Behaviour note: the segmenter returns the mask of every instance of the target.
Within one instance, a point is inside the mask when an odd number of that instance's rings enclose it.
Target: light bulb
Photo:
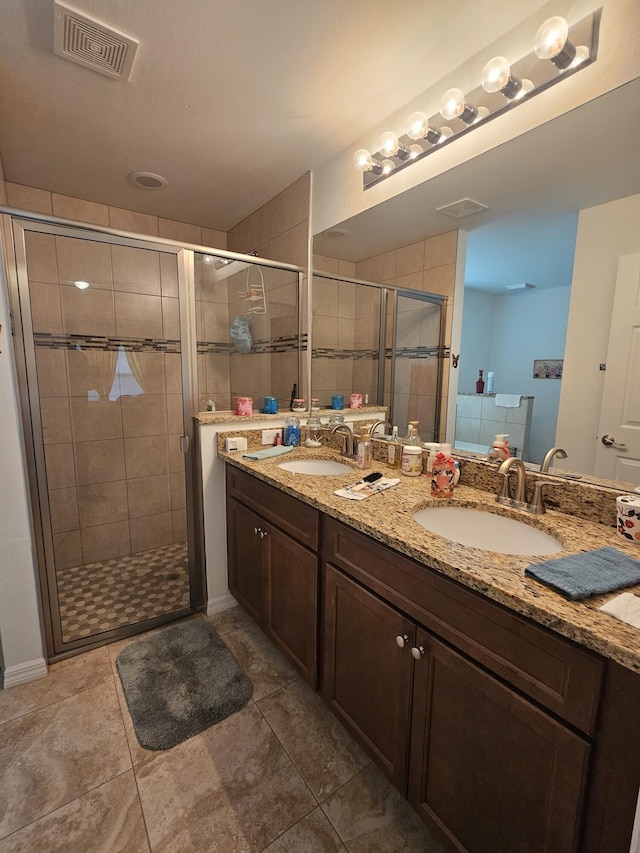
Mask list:
[[[372,170],[373,159],[368,149],[361,148],[355,152],[353,160],[355,168],[363,172]]]
[[[451,138],[454,134],[453,130],[449,126],[444,126],[439,129],[440,137],[438,141],[439,143],[443,142],[447,139]]]
[[[451,88],[442,96],[440,112],[443,117],[448,120],[459,118],[467,124],[471,124],[477,118],[477,112],[476,108],[466,102],[464,93],[459,88]]]
[[[387,175],[391,173],[395,167],[395,165],[393,161],[389,159],[382,160],[382,174]]]
[[[90,287],[90,282],[83,280],[78,280],[73,282],[74,284],[77,288],[82,290],[86,289]]]
[[[424,150],[419,144],[415,143],[409,147],[409,158],[414,160],[422,154]]]
[[[386,156],[392,156],[396,155],[399,149],[399,143],[398,138],[393,132],[386,132],[380,137],[379,148],[380,153]]]
[[[570,66],[576,55],[576,49],[568,40],[568,22],[559,15],[548,19],[541,25],[536,33],[534,47],[535,54],[541,59],[549,59],[561,70]]]
[[[428,129],[428,118],[423,112],[414,112],[409,116],[407,134],[411,139],[418,140],[424,138]]]
[[[203,255],[202,258],[202,262],[207,265],[210,265],[214,263],[214,259],[213,256],[209,255]]]
[[[516,77],[511,74],[511,69],[508,61],[505,57],[499,56],[490,60],[483,68],[481,80],[483,88],[486,92],[491,93],[501,92],[506,98],[510,100],[517,97],[522,88],[522,82]]]
[[[505,57],[497,56],[487,62],[483,69],[481,79],[482,85],[485,91],[492,93],[501,91],[509,81],[511,75],[511,71],[509,63]]]

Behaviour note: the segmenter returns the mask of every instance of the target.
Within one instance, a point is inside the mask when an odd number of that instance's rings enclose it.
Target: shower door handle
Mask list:
[[[186,455],[190,450],[190,441],[189,436],[185,435],[181,435],[179,439],[180,449],[181,452]]]

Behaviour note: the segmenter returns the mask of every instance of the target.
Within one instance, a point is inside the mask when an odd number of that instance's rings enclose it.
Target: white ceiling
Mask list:
[[[452,0],[410,0],[394,5],[382,0],[128,0],[73,0],[68,4],[139,39],[140,45],[129,82],[117,82],[53,54],[53,0],[0,0],[0,151],[7,180],[226,231],[308,170],[317,167],[473,55],[480,46],[498,38],[544,4],[545,0]],[[170,181],[166,190],[146,192],[127,185],[126,175],[135,169],[159,173]]]

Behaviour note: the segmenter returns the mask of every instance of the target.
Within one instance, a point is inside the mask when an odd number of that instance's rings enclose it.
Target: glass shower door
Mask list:
[[[446,354],[444,343],[444,300],[437,296],[418,292],[397,290],[396,294],[395,311],[395,328],[392,355],[392,417],[403,432],[409,422],[415,420],[419,422],[419,434],[423,441],[444,441],[444,423],[441,417],[442,412],[446,413],[446,401],[443,402],[443,359]]]
[[[14,222],[14,232],[21,325],[33,445],[33,464],[39,511],[34,513],[45,589],[45,619],[54,655],[91,642],[132,632],[131,627],[188,611],[201,593],[190,547],[187,496],[189,413],[189,384],[183,382],[183,339],[188,317],[178,284],[184,276],[184,254],[135,241],[54,226]]]

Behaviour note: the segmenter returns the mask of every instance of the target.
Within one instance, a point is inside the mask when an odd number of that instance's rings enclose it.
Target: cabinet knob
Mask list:
[[[260,535],[261,539],[262,539],[267,536],[267,531],[260,530]]]
[[[408,643],[409,639],[407,635],[403,635],[403,636],[398,635],[395,639],[397,644],[400,648],[404,648],[407,643]]]
[[[420,660],[425,653],[424,647],[421,646],[417,647],[411,647],[411,654],[415,660]]]
[[[255,527],[254,528],[254,534],[258,534],[262,532],[261,531],[257,526]]]

